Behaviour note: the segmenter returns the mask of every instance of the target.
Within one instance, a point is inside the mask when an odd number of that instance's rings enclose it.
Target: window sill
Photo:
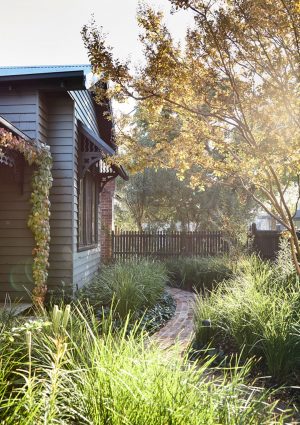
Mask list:
[[[77,250],[77,252],[81,252],[94,249],[98,247],[99,247],[99,243],[94,243],[96,244],[88,245],[78,245]]]

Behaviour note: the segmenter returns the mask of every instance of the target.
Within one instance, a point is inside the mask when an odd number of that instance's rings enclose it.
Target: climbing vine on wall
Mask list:
[[[42,305],[47,289],[46,281],[47,282],[49,262],[50,226],[50,208],[49,193],[52,183],[52,176],[51,172],[52,160],[50,152],[47,146],[37,143],[31,143],[26,141],[21,138],[13,136],[10,132],[0,127],[0,156],[4,148],[13,150],[22,154],[29,165],[36,165],[32,175],[31,212],[28,219],[28,226],[33,234],[35,242],[35,247],[33,251],[33,278],[35,285],[33,292],[33,300],[36,305]]]

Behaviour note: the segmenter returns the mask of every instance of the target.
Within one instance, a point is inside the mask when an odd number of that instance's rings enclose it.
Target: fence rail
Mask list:
[[[171,257],[188,256],[214,256],[220,254],[224,254],[229,252],[231,240],[223,232],[219,231],[175,232],[145,232],[123,231],[112,232],[112,254],[113,260],[122,260],[135,258],[152,257],[162,259],[166,259]]]

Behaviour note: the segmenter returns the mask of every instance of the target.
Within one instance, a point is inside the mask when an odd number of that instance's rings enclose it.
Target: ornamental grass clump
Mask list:
[[[139,262],[115,263],[117,264],[102,267],[101,271],[97,277],[88,285],[83,288],[77,295],[80,300],[88,299],[90,303],[97,307],[110,307],[113,302],[115,310],[122,318],[139,310],[153,307],[161,298],[163,294],[167,280],[167,273],[164,265],[153,261],[144,260]]]
[[[168,270],[170,285],[190,290],[194,289],[198,291],[212,290],[215,285],[219,282],[230,277],[232,274],[229,258],[225,257],[191,257],[193,258],[183,257],[170,260],[165,263]]]
[[[56,307],[51,312],[38,320],[25,322],[14,328],[7,327],[0,335],[0,422],[7,425],[24,424],[90,424],[97,425],[110,424],[114,425],[137,424],[142,425],[179,424],[191,425],[208,424],[284,424],[285,414],[274,414],[275,403],[268,403],[269,393],[245,385],[244,380],[249,371],[249,364],[221,371],[218,378],[213,375],[207,380],[207,373],[211,365],[211,360],[206,360],[196,366],[180,356],[176,347],[166,355],[154,341],[145,343],[145,334],[139,331],[126,336],[127,320],[118,332],[112,333],[112,316],[103,318],[101,323],[94,315],[93,310],[86,306],[61,310]]]
[[[202,347],[207,344],[223,346],[228,345],[242,353],[243,358],[255,356],[259,361],[261,369],[280,383],[299,383],[300,371],[300,282],[296,274],[282,275],[280,266],[262,261],[253,255],[252,257],[241,262],[239,269],[233,278],[219,285],[217,289],[205,297],[197,296],[194,319],[196,328],[195,333],[196,346]],[[207,320],[210,324],[209,329],[205,325]]]

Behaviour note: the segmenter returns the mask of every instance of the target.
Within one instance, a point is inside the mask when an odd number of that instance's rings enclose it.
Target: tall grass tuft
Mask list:
[[[228,340],[246,357],[254,356],[261,361],[261,365],[265,372],[280,382],[298,382],[300,371],[300,341],[299,337],[300,317],[300,302],[299,279],[294,275],[281,275],[281,265],[276,266],[252,256],[242,262],[236,275],[228,281],[223,283],[207,297],[197,296],[194,319],[196,330],[196,341],[198,345],[213,344]],[[209,330],[204,325],[208,320],[210,324]]]
[[[101,273],[88,285],[81,290],[78,295],[80,300],[89,299],[90,304],[102,306],[109,306],[114,303],[116,311],[122,318],[126,317],[129,313],[134,313],[136,310],[149,308],[155,305],[162,296],[167,280],[167,275],[165,267],[162,263],[147,260],[143,260],[139,262],[118,263],[110,266],[105,266],[101,269]]]
[[[186,257],[181,257],[181,258],[169,260],[165,262],[168,271],[170,284],[181,288],[190,290],[195,289],[198,291],[212,290],[221,280],[228,279],[232,274],[229,258],[225,257],[194,257],[190,258]]]
[[[244,380],[249,371],[250,364],[222,371],[218,376],[208,375],[211,359],[193,366],[186,358],[182,358],[176,350],[165,353],[153,342],[146,341],[143,332],[132,332],[127,336],[126,325],[116,333],[112,332],[111,317],[103,318],[101,323],[94,317],[92,309],[80,307],[62,310],[57,307],[47,316],[37,322],[27,322],[14,329],[7,327],[0,340],[1,345],[0,356],[1,369],[0,394],[0,422],[8,425],[17,424],[108,424],[117,425],[134,424],[145,425],[178,424],[192,425],[207,424],[284,424],[284,415],[275,415],[274,410],[275,405],[267,403],[268,393],[244,386]]]

